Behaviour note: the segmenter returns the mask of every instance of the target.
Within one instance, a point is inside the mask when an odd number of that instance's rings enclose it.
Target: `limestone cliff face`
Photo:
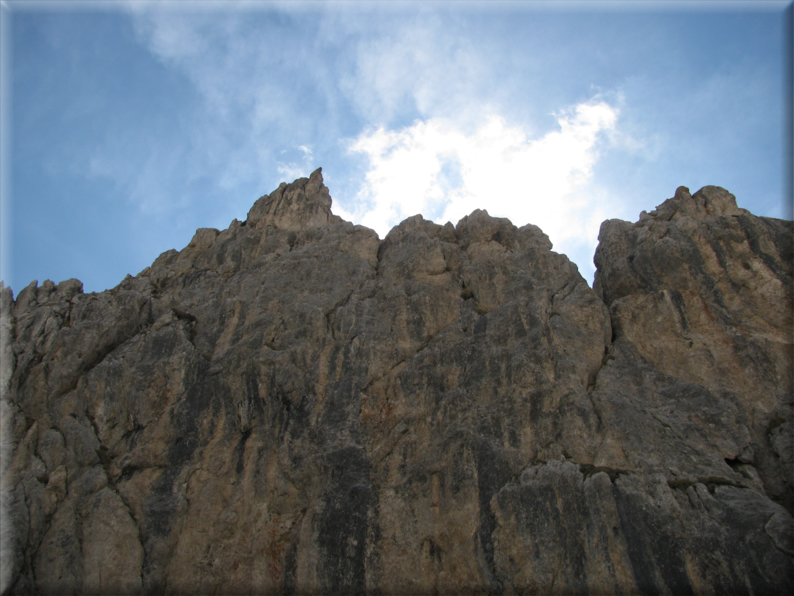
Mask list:
[[[235,220],[227,230],[200,229],[185,250],[163,253],[150,267],[107,292],[85,295],[78,281],[29,285],[14,301],[8,289],[2,290],[3,593],[225,593],[768,593],[794,590],[792,399],[792,222],[751,216],[723,189],[708,186],[692,196],[685,188],[635,224],[610,220],[602,225],[595,292],[536,226],[518,228],[479,209],[452,227],[410,217],[380,241],[373,231],[341,220],[330,212],[331,198],[318,171],[257,200],[244,223]]]

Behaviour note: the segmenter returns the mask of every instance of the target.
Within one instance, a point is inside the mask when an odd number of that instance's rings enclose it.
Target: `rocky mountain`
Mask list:
[[[107,292],[84,294],[79,280],[28,285],[14,300],[8,287],[2,290],[2,594],[278,594],[787,593],[794,591],[794,449],[792,301],[793,223],[750,215],[723,188],[708,186],[693,195],[685,188],[634,224],[610,219],[601,228],[594,290],[537,226],[518,227],[478,209],[453,227],[410,217],[381,240],[373,231],[334,217],[320,170],[257,200],[244,222],[234,221],[227,230],[199,229],[187,248],[165,252],[148,268]]]

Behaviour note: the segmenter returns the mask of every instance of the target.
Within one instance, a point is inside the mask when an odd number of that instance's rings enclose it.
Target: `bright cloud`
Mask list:
[[[486,208],[491,215],[507,217],[516,225],[531,223],[539,226],[548,234],[558,251],[572,253],[583,243],[590,252],[595,247],[598,225],[602,220],[608,198],[590,186],[602,134],[615,130],[618,114],[616,109],[602,101],[590,101],[556,114],[559,128],[533,141],[521,127],[510,125],[497,116],[490,116],[481,127],[468,134],[446,120],[431,118],[398,131],[389,131],[383,128],[361,134],[351,145],[351,150],[365,154],[370,162],[365,182],[357,198],[356,220],[383,235],[405,218],[419,213],[440,223],[455,222],[477,208]]]

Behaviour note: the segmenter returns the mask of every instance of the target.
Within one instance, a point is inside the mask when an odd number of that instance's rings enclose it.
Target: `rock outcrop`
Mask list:
[[[722,188],[684,189],[635,224],[610,219],[601,228],[595,290],[590,289],[575,267],[535,225],[518,228],[479,209],[452,227],[410,217],[381,240],[373,231],[338,219],[319,170],[256,201],[245,222],[234,221],[227,230],[200,229],[185,250],[165,252],[146,270],[106,292],[85,295],[78,280],[27,286],[15,299],[2,289],[2,594],[232,593],[784,593],[794,591],[794,449],[792,445],[792,222],[752,216]]]

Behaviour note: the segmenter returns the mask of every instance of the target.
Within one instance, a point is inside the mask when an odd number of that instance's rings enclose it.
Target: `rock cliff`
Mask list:
[[[244,222],[234,221],[227,230],[199,229],[186,249],[164,253],[146,270],[106,292],[85,294],[79,281],[33,283],[14,297],[2,289],[2,594],[503,593],[782,593],[794,591],[794,464],[792,396],[792,222],[752,216],[724,189],[707,186],[693,195],[685,188],[634,224],[613,219],[602,224],[594,291],[537,226],[516,227],[479,209],[452,227],[412,216],[383,238],[334,216],[320,170],[257,200]]]

